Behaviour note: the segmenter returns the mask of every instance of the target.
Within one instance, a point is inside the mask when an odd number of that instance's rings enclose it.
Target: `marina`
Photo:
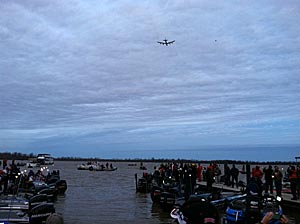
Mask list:
[[[81,163],[74,161],[55,161],[53,169],[59,170],[61,179],[65,179],[68,184],[68,188],[65,194],[57,197],[57,199],[54,203],[56,212],[62,215],[66,224],[79,224],[85,222],[92,224],[117,223],[132,223],[159,224],[173,223],[174,219],[170,215],[170,210],[166,210],[158,203],[153,203],[150,192],[136,192],[135,173],[139,179],[147,171],[139,169],[139,166],[134,167],[128,166],[128,162],[114,162],[113,165],[119,168],[113,172],[93,172],[77,170],[77,165]],[[283,200],[296,206],[296,211],[292,210],[287,204],[283,204],[283,211],[290,221],[289,223],[297,223],[299,219],[299,212],[298,201],[289,200],[290,194],[283,193]],[[240,189],[233,188],[214,183],[213,187],[221,190],[226,195],[225,191],[238,193]],[[160,163],[156,163],[144,162],[148,173],[153,173],[155,165],[159,167]],[[207,182],[196,182],[204,188]],[[210,164],[202,164],[205,166]]]

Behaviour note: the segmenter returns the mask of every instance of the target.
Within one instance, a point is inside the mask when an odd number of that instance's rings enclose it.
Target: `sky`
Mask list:
[[[50,153],[55,156],[132,158],[183,157],[190,155],[195,159],[219,158],[266,160],[291,160],[300,155],[300,6],[299,0],[274,1],[148,0],[106,0],[53,0],[49,1],[33,0],[0,0],[0,151],[31,153]],[[261,146],[280,147],[280,150],[265,150],[264,156],[260,156]],[[156,43],[166,38],[175,41],[172,45],[166,46]],[[246,150],[247,146],[253,146],[257,151]]]

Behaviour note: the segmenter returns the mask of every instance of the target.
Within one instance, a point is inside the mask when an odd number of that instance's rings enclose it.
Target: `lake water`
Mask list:
[[[80,162],[63,162],[57,161],[54,168],[61,170],[61,178],[67,180],[68,188],[65,197],[60,197],[56,205],[57,212],[62,213],[66,224],[77,224],[87,223],[91,224],[112,223],[143,223],[147,224],[156,223],[171,223],[173,219],[170,219],[169,214],[162,213],[158,205],[154,207],[149,194],[137,194],[135,188],[135,173],[141,176],[143,171],[139,170],[139,166],[133,167],[127,165],[129,164],[124,162],[113,163],[118,169],[112,172],[108,172],[77,170],[77,166]],[[151,169],[154,167],[151,164]]]
[[[72,162],[56,161],[53,169],[60,169],[61,178],[67,180],[68,187],[65,197],[59,197],[55,205],[57,212],[62,214],[66,224],[80,224],[84,223],[95,224],[120,223],[159,224],[174,223],[167,212],[164,212],[158,205],[154,205],[151,200],[150,194],[136,193],[135,186],[135,180],[134,176],[137,172],[138,177],[142,176],[143,171],[139,169],[139,164],[136,166],[128,166],[128,162],[121,162],[113,163],[114,166],[118,167],[117,171],[108,172],[77,170],[77,166],[80,162],[70,161]],[[152,172],[154,166],[160,164],[150,163],[143,163],[148,168],[147,172]],[[293,215],[289,217],[291,223],[297,223]]]

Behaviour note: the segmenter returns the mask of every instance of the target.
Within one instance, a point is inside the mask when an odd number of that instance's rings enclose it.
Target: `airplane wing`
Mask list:
[[[164,44],[166,43],[159,41],[157,41],[157,43],[165,45]]]
[[[174,40],[167,43],[171,44],[175,42],[175,40]]]

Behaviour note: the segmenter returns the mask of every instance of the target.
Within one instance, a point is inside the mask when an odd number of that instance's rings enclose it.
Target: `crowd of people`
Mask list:
[[[191,189],[196,185],[196,181],[205,181],[207,185],[207,191],[211,193],[213,182],[218,184],[222,183],[233,188],[240,188],[244,183],[239,179],[246,179],[241,177],[241,174],[247,175],[245,165],[240,166],[243,168],[238,169],[235,164],[224,164],[223,170],[220,165],[216,163],[211,163],[206,166],[200,164],[184,163],[173,163],[161,164],[159,167],[155,167],[154,178],[159,185],[165,176],[172,176],[178,181],[180,180],[187,184],[191,184]],[[249,176],[257,181],[258,184],[261,188],[261,192],[273,194],[274,192],[278,196],[282,196],[283,182],[289,183],[292,196],[291,200],[298,200],[300,197],[300,164],[296,165],[290,165],[284,172],[283,169],[276,165],[273,167],[272,165],[268,165],[262,168],[258,165],[254,166],[250,172]]]
[[[223,184],[235,188],[239,188],[241,183],[239,179],[242,179],[241,174],[246,175],[247,173],[245,165],[239,170],[237,165],[233,164],[229,165],[225,164],[223,170],[221,166],[215,163],[211,163],[206,166],[200,164],[184,163],[173,163],[162,164],[154,167],[153,178],[155,182],[159,185],[163,184],[163,180],[167,179],[168,177],[172,177],[175,181],[180,182],[185,186],[185,194],[187,195],[191,194],[197,182],[201,181],[205,181],[207,185],[206,186],[208,192],[212,192],[213,183]],[[296,176],[295,183],[299,184],[299,167],[289,166],[285,173],[282,173],[282,169],[277,166],[268,165],[263,168],[257,165],[250,171],[250,184],[253,180],[259,187],[259,194],[268,193],[273,194],[276,189],[276,196],[281,196],[283,178],[286,176],[291,182],[291,189],[294,176]],[[261,219],[260,223],[269,223],[274,217],[274,212],[269,212]],[[280,215],[280,223],[288,223],[288,218],[284,215]],[[296,185],[296,193],[299,192],[299,185]]]

